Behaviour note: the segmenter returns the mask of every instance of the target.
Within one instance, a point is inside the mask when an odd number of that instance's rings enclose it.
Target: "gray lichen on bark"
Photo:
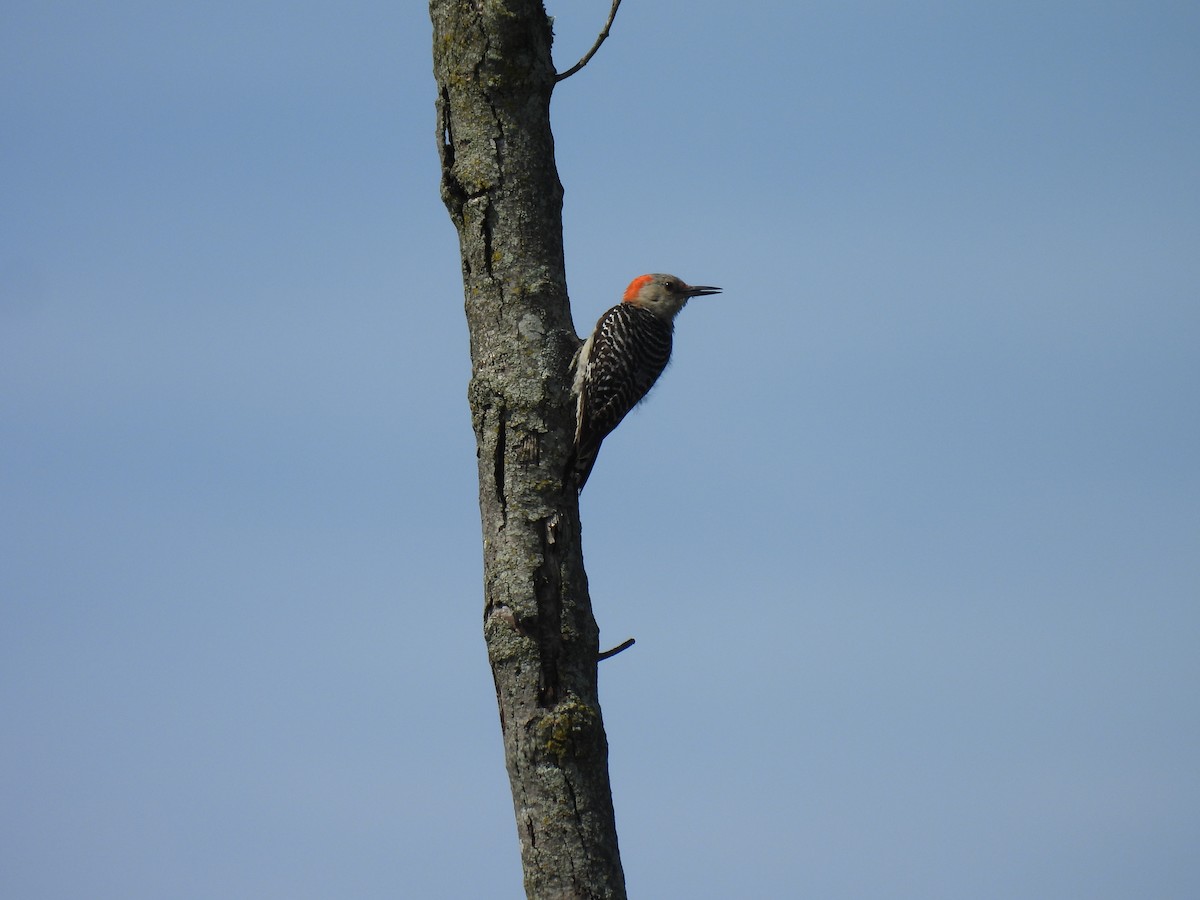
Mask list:
[[[581,551],[577,495],[563,480],[574,429],[568,369],[579,342],[572,325],[566,287],[562,237],[562,188],[555,165],[548,106],[555,81],[550,23],[540,0],[431,0],[442,198],[459,235],[472,371],[468,396],[477,444],[484,559],[484,633],[494,678],[529,898],[624,898],[607,764],[607,745],[597,693],[598,630],[591,609]]]

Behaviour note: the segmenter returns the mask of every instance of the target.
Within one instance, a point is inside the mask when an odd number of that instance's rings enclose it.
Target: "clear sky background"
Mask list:
[[[587,69],[558,87],[553,104],[574,322],[585,333],[636,274],[663,270],[726,291],[692,303],[678,323],[676,359],[653,396],[606,444],[583,500],[586,560],[604,645],[639,640],[600,674],[619,829],[630,894],[644,898],[1197,898],[1200,884],[1200,6],[1192,2],[626,3],[609,41]],[[0,13],[0,896],[17,900],[522,897],[517,840],[481,626],[480,545],[457,238],[439,200],[429,23],[424,3],[19,2]],[[560,70],[583,55],[603,21],[608,2],[553,2]]]

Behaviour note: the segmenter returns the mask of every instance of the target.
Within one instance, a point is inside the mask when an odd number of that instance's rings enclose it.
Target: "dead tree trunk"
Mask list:
[[[577,343],[566,291],[562,236],[562,190],[555,164],[548,108],[556,77],[551,58],[552,30],[541,0],[431,0],[442,196],[459,235],[472,365],[469,399],[477,445],[484,560],[484,633],[494,678],[523,861],[526,892],[529,898],[625,898],[607,766],[607,744],[597,696],[598,631],[591,609],[581,551],[577,496],[563,479],[574,430],[568,370]]]

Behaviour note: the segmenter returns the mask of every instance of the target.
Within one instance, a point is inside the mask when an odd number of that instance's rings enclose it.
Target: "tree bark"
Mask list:
[[[472,365],[469,399],[477,445],[484,560],[484,633],[495,683],[506,761],[514,803],[528,898],[625,898],[607,765],[607,745],[597,694],[598,631],[591,608],[581,550],[577,494],[564,480],[574,429],[569,363],[579,342],[572,325],[566,287],[562,235],[562,188],[555,165],[548,107],[556,76],[551,58],[552,27],[540,0],[431,0],[442,196],[459,236]]]

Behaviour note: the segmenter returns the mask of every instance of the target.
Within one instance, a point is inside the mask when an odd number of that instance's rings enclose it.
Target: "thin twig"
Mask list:
[[[580,70],[587,64],[607,38],[622,0],[614,0],[607,20],[597,39],[594,44],[584,57],[572,67],[563,73],[557,74],[555,79],[556,83],[566,79]]]
[[[627,649],[636,643],[634,638],[630,638],[610,650],[599,653],[598,660],[604,660],[610,658]]]

